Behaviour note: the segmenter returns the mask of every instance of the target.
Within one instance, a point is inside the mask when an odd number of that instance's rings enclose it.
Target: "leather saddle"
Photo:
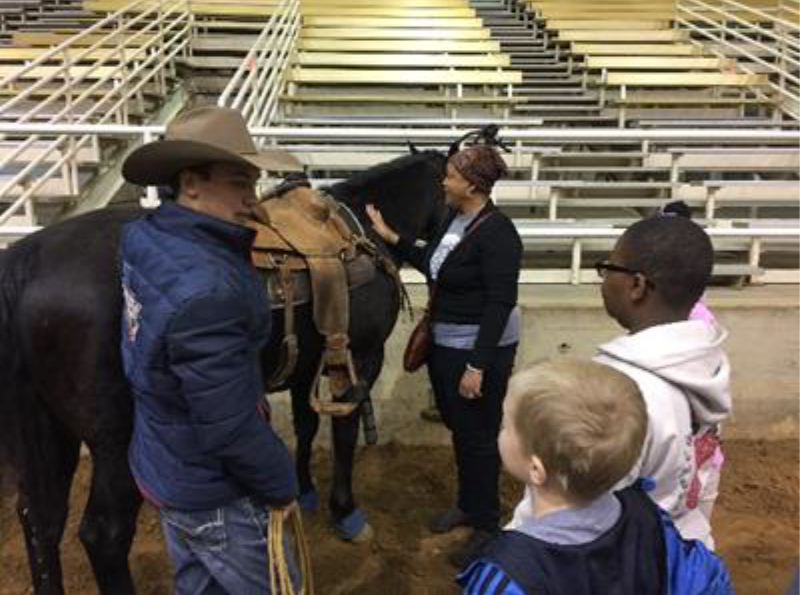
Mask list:
[[[351,413],[358,403],[336,401],[324,402],[319,395],[320,375],[328,375],[331,396],[339,400],[358,382],[349,345],[350,291],[371,281],[375,277],[377,265],[383,267],[400,283],[396,267],[365,236],[354,216],[342,205],[326,195],[305,186],[298,186],[261,202],[255,209],[256,220],[249,224],[257,232],[252,251],[253,262],[264,274],[273,309],[284,309],[285,329],[279,366],[268,383],[271,388],[282,385],[294,370],[299,347],[294,322],[294,307],[312,301],[314,324],[325,340],[323,355],[311,393],[311,405],[317,412],[344,415]]]

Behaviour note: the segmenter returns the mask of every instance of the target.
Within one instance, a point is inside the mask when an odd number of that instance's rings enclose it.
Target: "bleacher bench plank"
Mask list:
[[[608,44],[599,43],[594,44],[572,43],[571,48],[572,53],[580,55],[586,54],[591,55],[603,55],[646,56],[665,56],[669,55],[688,56],[695,56],[703,54],[703,49],[698,46],[687,44]]]
[[[553,8],[538,9],[533,13],[540,18],[549,19],[572,19],[582,21],[589,21],[597,19],[611,20],[616,19],[627,21],[641,19],[652,20],[656,19],[670,21],[675,20],[678,16],[676,9],[670,9],[655,7],[643,12],[639,6],[626,11],[619,8],[608,9],[601,6],[593,6],[588,9],[575,9]],[[695,12],[697,20],[704,24],[708,24],[702,19],[709,19],[721,23],[743,21],[750,23],[766,22],[765,18],[744,10],[727,10],[725,19],[720,18],[719,12],[699,10]],[[783,18],[791,22],[788,12],[772,13],[775,18],[783,14]]]
[[[302,66],[378,66],[393,67],[398,66],[423,68],[424,67],[472,67],[495,68],[510,66],[510,57],[505,54],[478,54],[474,55],[466,54],[437,54],[399,53],[395,54],[383,53],[368,54],[364,53],[318,52],[299,52],[294,59],[295,63]]]
[[[608,97],[609,102],[622,105],[659,105],[664,106],[671,105],[722,106],[759,105],[770,104],[775,101],[767,96],[759,97],[749,96],[745,97],[723,96],[715,96],[698,93],[693,93],[684,95],[675,93],[630,93],[623,97],[613,96]]]
[[[586,67],[590,69],[648,70],[720,70],[733,67],[734,61],[729,59],[696,57],[651,57],[645,56],[641,57],[593,56],[587,56],[585,62]]]
[[[426,39],[478,39],[485,40],[490,39],[490,30],[481,28],[457,29],[439,29],[399,28],[393,29],[371,28],[343,28],[310,27],[302,29],[300,35],[304,38],[360,39],[398,39],[415,40]]]
[[[409,44],[406,40],[358,39],[312,39],[300,37],[297,43],[298,50],[315,51],[357,51],[380,52],[404,52],[409,50]],[[414,41],[413,50],[420,52],[484,53],[495,53],[500,51],[500,45],[498,41],[490,40],[477,40],[422,39]]]
[[[661,42],[684,41],[689,38],[689,32],[685,30],[668,29],[666,30],[647,30],[643,31],[631,30],[559,30],[558,35],[558,40],[568,42],[580,41],[601,42],[627,41],[636,42]]]
[[[526,4],[531,5],[536,8],[545,9],[551,7],[570,7],[581,8],[587,10],[586,14],[592,14],[593,11],[603,8],[628,9],[635,10],[643,4],[640,0],[616,0],[605,2],[596,2],[592,0],[579,0],[575,1],[553,0],[524,0]],[[748,0],[748,6],[757,7],[776,7],[776,0]],[[662,7],[674,7],[674,2],[670,0],[652,0],[646,4],[649,7],[657,6]]]
[[[658,162],[663,165],[671,165],[678,171],[748,171],[752,172],[775,171],[784,171],[796,174],[800,169],[800,152],[795,148],[764,147],[755,149],[751,148],[727,147],[708,148],[688,147],[666,147],[666,153],[652,154],[645,159],[645,163],[651,164]]]
[[[421,18],[442,18],[465,17],[476,17],[475,9],[465,7],[400,7],[377,4],[362,7],[332,6],[310,6],[304,3],[301,6],[301,15],[306,16],[363,16],[386,17]]]
[[[218,0],[200,1],[192,0],[189,4],[189,13],[200,15],[232,15],[269,17],[276,12],[277,6],[264,3],[258,0],[237,0],[233,2],[227,2]],[[84,2],[84,9],[98,12],[114,12],[129,4],[131,0],[89,0]],[[132,8],[129,12],[143,12],[152,10],[153,6],[144,4]]]
[[[464,0],[392,0],[391,6],[396,7],[463,7],[465,4]],[[341,7],[352,6],[375,6],[376,0],[337,0],[336,5]],[[302,0],[302,6],[331,6],[331,0]]]
[[[54,66],[39,66],[31,68],[22,73],[22,69],[18,66],[0,65],[0,78],[5,78],[17,73],[21,73],[20,79],[39,79],[56,75],[57,78],[65,78],[62,67]],[[96,67],[82,66],[73,66],[68,69],[69,78],[74,79],[99,79],[116,73],[120,77],[124,75],[124,71],[117,66],[100,66]]]
[[[680,87],[711,86],[750,86],[765,85],[769,82],[767,75],[758,75],[726,73],[696,73],[692,72],[670,73],[659,73],[609,72],[606,77],[605,84],[609,86],[651,86],[655,87],[662,86]]]
[[[319,83],[338,84],[347,83],[370,84],[479,84],[518,84],[522,82],[522,73],[518,71],[464,70],[373,70],[336,69],[292,68],[288,80],[298,83]]]
[[[648,8],[640,7],[631,10],[607,9],[599,6],[592,9],[591,18],[609,20],[619,19],[630,20],[663,20],[670,21],[676,18],[675,10],[671,9],[658,7]],[[541,10],[535,14],[546,19],[568,19],[585,20],[588,18],[585,9],[581,8],[561,7],[555,7]]]
[[[294,95],[284,94],[280,96],[281,101],[297,103],[324,103],[357,104],[365,103],[374,104],[428,104],[489,105],[494,104],[501,105],[526,102],[526,98],[502,95],[467,95],[459,97],[454,95],[409,93],[389,95],[369,94],[341,94],[323,93],[313,94],[307,93]]]
[[[669,20],[639,20],[631,18],[627,19],[601,20],[597,19],[587,20],[567,20],[546,18],[547,26],[552,29],[565,30],[636,30],[640,31],[649,30],[661,30],[668,29],[669,25]]]
[[[58,45],[80,32],[79,30],[67,32],[39,32],[17,31],[13,33],[12,42],[13,46],[29,46],[34,47]],[[132,35],[118,35],[112,36],[110,31],[107,33],[89,34],[78,40],[74,40],[73,45],[77,47],[88,47],[105,38],[104,46],[117,47],[126,36],[125,45],[144,45],[155,39],[154,35],[147,33],[137,34],[134,39]]]
[[[347,16],[349,17],[327,16],[311,16],[303,18],[304,27],[333,27],[372,28],[418,28],[423,29],[427,27],[442,29],[464,29],[479,28],[483,26],[483,21],[479,18],[393,18]]]
[[[246,20],[242,17],[235,20],[223,20],[212,15],[194,15],[194,29],[206,32],[211,31],[217,32],[222,31],[230,31],[235,32],[230,34],[235,34],[241,31],[245,31],[247,35],[257,35],[264,29],[265,23],[263,17],[257,17],[253,20]]]

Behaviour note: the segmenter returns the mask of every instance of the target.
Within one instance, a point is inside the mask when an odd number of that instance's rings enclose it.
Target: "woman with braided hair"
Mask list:
[[[498,481],[500,465],[497,440],[502,414],[502,402],[515,357],[520,331],[517,289],[523,245],[513,223],[495,207],[490,197],[494,183],[508,172],[506,164],[496,149],[486,144],[475,144],[450,156],[443,186],[450,211],[438,235],[425,246],[416,245],[411,238],[402,237],[386,225],[379,210],[367,208],[376,232],[425,275],[432,295],[430,309],[434,343],[427,365],[437,407],[452,436],[458,480],[456,506],[434,516],[430,523],[431,532],[446,533],[459,526],[471,526],[474,532],[448,556],[453,565],[461,567],[476,557],[482,546],[498,531],[499,515]]]

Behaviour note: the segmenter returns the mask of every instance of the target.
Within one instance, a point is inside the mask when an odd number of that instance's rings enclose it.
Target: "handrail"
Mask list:
[[[714,4],[701,0],[678,0],[676,6],[676,24],[732,51],[752,62],[758,63],[773,75],[769,82],[770,88],[785,101],[778,104],[784,112],[800,120],[800,93],[796,90],[800,83],[800,78],[792,73],[800,64],[800,27],[796,24],[781,18],[784,11],[783,2],[777,4],[778,16],[774,16],[765,11],[734,0],[714,0]],[[766,52],[774,58],[775,62],[768,61],[745,48],[730,41],[731,36]],[[754,23],[739,16],[743,11],[759,18],[760,23]],[[736,67],[746,73],[755,74],[755,70],[745,64],[737,63]],[[715,48],[714,53],[719,56],[728,57]],[[727,23],[735,23],[738,27],[730,27]],[[709,14],[720,15],[712,18]]]
[[[165,28],[160,28],[160,35],[125,53],[126,47],[124,43],[116,48],[120,53],[119,59],[103,58],[85,68],[79,76],[71,77],[69,71],[81,57],[102,48],[105,41],[117,37],[120,30],[116,30],[103,39],[97,41],[74,59],[68,59],[68,48],[61,49],[65,56],[63,65],[56,68],[54,72],[41,78],[32,85],[4,104],[0,105],[0,119],[4,111],[13,107],[53,80],[58,78],[61,73],[67,74],[66,81],[59,91],[64,90],[68,96],[67,106],[49,119],[54,122],[69,114],[75,104],[93,96],[94,92],[108,83],[128,82],[135,79],[136,74],[164,53],[163,49],[178,44],[181,51],[188,42],[182,34],[188,31],[188,23],[171,38],[165,40],[164,33],[170,33],[181,24],[179,20],[171,23]],[[103,75],[76,97],[72,97],[72,85],[86,79],[88,74],[95,71],[109,61],[115,62],[107,73]],[[16,120],[22,122],[30,120],[47,106],[64,96],[56,91]],[[12,84],[36,67],[31,63],[0,81],[0,88],[5,84]],[[160,26],[159,20],[145,22],[144,27],[135,31],[126,41],[131,42]],[[90,114],[102,109],[116,114],[115,108],[109,109],[103,102],[106,98],[96,103],[89,114],[83,113],[77,122],[85,121]],[[130,73],[129,62],[136,64],[140,54],[149,55],[149,57]],[[115,107],[129,99],[133,93],[129,92],[118,101]],[[137,22],[147,13],[143,13],[129,22],[128,25]],[[187,0],[164,0],[168,2],[185,4]],[[167,55],[168,60],[178,52],[172,52]],[[115,89],[116,95],[121,92]],[[159,45],[163,46],[159,52]]]
[[[678,128],[640,129],[597,128],[542,128],[524,129],[502,128],[501,137],[508,141],[518,140],[575,142],[580,141],[653,141],[702,140],[712,144],[718,141],[789,142],[800,143],[800,132],[791,130],[739,129],[713,128],[693,129]],[[250,133],[257,137],[267,137],[277,140],[297,138],[316,138],[330,140],[374,139],[379,140],[393,139],[401,142],[407,140],[433,140],[452,139],[470,130],[462,127],[451,127],[445,120],[440,128],[418,129],[402,129],[375,127],[352,129],[340,127],[286,127],[282,126],[250,127]],[[17,123],[0,121],[0,135],[15,134],[88,134],[124,137],[156,136],[165,132],[165,125],[156,125]]]
[[[545,228],[537,227],[532,227],[526,230],[522,225],[523,237],[532,238],[571,239],[579,238],[584,239],[614,239],[620,237],[626,229],[621,227],[580,227],[580,223],[573,225],[549,226]],[[800,230],[796,227],[747,227],[739,228],[713,227],[705,227],[706,233],[713,238],[787,238],[796,240],[800,245]]]
[[[282,90],[284,74],[289,65],[297,40],[301,17],[299,0],[281,0],[279,4],[254,44],[239,66],[218,100],[218,105],[240,110],[250,126],[262,126],[269,125],[278,108],[278,98]]]
[[[641,130],[633,129],[502,129],[502,135],[517,156],[526,152],[544,154],[554,149],[540,146],[549,142],[565,144],[618,141],[648,145],[700,141],[712,148],[726,142],[737,143],[752,143],[762,146],[775,144],[797,147],[800,142],[800,132],[780,130],[732,130],[722,129],[696,130],[674,129]],[[271,143],[284,143],[313,139],[329,142],[350,143],[375,141],[384,144],[391,141],[398,146],[406,140],[444,144],[467,131],[442,124],[441,128],[418,130],[379,128],[356,129],[326,128],[250,127],[252,135]],[[541,227],[518,222],[524,240],[561,239],[571,242],[570,270],[558,277],[576,283],[582,282],[581,264],[583,241],[614,239],[624,231],[619,227],[582,227],[578,224],[563,224],[556,221]],[[151,140],[164,132],[164,126],[137,126],[84,124],[76,125],[64,124],[0,123],[0,135],[47,134],[80,136],[84,135]],[[796,224],[789,227],[759,227],[743,228],[709,227],[708,232],[713,240],[741,240],[750,265],[757,266],[766,246],[774,247],[774,241],[793,247],[800,236]],[[0,244],[19,238],[20,227],[4,225],[11,217],[11,212],[25,205],[25,201],[19,199],[0,216]]]
[[[110,121],[127,124],[130,101],[143,102],[143,88],[154,82],[160,95],[166,92],[166,73],[175,71],[175,58],[187,48],[192,20],[187,0],[134,0],[122,8],[59,44],[0,80],[0,87],[10,86],[54,59],[60,59],[63,63],[0,105],[0,120],[13,117],[16,125],[24,125],[41,116],[46,108],[62,100],[65,105],[46,118],[46,125],[68,125],[93,124],[99,127]],[[79,190],[77,153],[89,143],[97,141],[96,133],[88,133],[76,139],[73,128],[66,133],[33,131],[13,151],[0,161],[0,172],[5,170],[29,149],[42,139],[40,134],[60,134],[54,139],[49,139],[36,158],[26,163],[0,187],[0,197],[6,196],[17,187],[22,193],[0,216],[0,224],[6,221],[32,200],[40,188],[60,172],[75,195]],[[18,117],[10,111],[54,81],[60,86]],[[92,73],[98,73],[97,79],[82,90],[75,90],[74,85],[88,79]],[[100,36],[86,47],[80,45],[90,34]],[[76,113],[76,107],[91,100],[90,105]],[[27,181],[35,171],[37,176],[31,184]],[[49,160],[54,153],[60,156],[53,162]],[[85,59],[87,65],[75,66]],[[36,172],[44,166],[45,172]],[[19,130],[13,134],[26,134]]]
[[[767,29],[758,26],[734,14],[728,13],[724,10],[711,5],[701,0],[682,0],[686,3],[693,3],[705,8],[704,12],[716,12],[725,17],[725,21],[733,21],[748,29],[753,29],[761,36],[771,37],[778,42],[782,42],[789,46],[794,46],[796,55],[800,49],[800,41],[784,34],[776,33],[774,29]],[[737,29],[724,29],[725,33],[742,39],[776,56],[782,56],[780,51],[745,36]],[[716,26],[719,22],[682,5],[679,9],[696,16],[694,18]],[[781,19],[772,19],[773,24],[783,27],[800,29],[795,25]],[[761,11],[754,9],[748,12],[768,16]],[[726,0],[732,4],[737,6],[744,6],[732,0]],[[796,65],[800,65],[800,60],[789,58]],[[747,56],[757,60],[758,56]],[[769,66],[771,65],[759,60],[763,64]],[[701,28],[700,31],[708,31]]]
[[[651,144],[678,142],[698,142],[711,145],[724,142],[741,143],[799,145],[800,132],[783,130],[675,129],[574,129],[552,128],[548,129],[503,129],[502,136],[511,147],[516,158],[523,154],[537,151],[536,145],[543,143],[560,143],[617,142],[640,143],[646,152]],[[31,136],[37,140],[42,135],[58,135],[58,142],[73,142],[64,153],[34,185],[26,189],[0,216],[1,226],[31,201],[34,191],[70,159],[76,161],[77,152],[89,138],[106,137],[118,137],[136,139],[145,142],[156,137],[164,132],[164,126],[135,126],[100,124],[58,124],[8,123],[0,122],[0,135]],[[419,130],[410,129],[370,128],[349,129],[336,127],[324,128],[254,127],[250,131],[255,137],[274,144],[310,139],[349,143],[360,141],[401,144],[407,141],[446,143],[467,131],[448,127]],[[12,189],[20,184],[35,168],[30,164],[0,188],[0,199],[9,196]],[[42,151],[46,153],[31,163],[42,164],[46,156],[62,147],[52,143]],[[30,139],[24,144],[25,150],[34,145]],[[18,148],[13,154],[20,155],[22,150]]]

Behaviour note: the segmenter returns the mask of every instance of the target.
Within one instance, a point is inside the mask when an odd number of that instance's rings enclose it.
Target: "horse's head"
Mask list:
[[[446,215],[443,186],[448,158],[460,149],[462,142],[489,144],[509,151],[498,135],[498,126],[489,125],[469,132],[451,144],[447,154],[434,150],[419,150],[409,142],[410,154],[370,168],[330,187],[329,191],[338,199],[348,204],[366,224],[365,205],[371,203],[378,207],[387,223],[403,236],[426,240],[430,239],[438,230]]]
[[[411,153],[382,164],[372,167],[330,187],[328,191],[339,200],[348,204],[362,221],[366,223],[365,204],[373,204],[378,208],[389,225],[404,236],[428,240],[436,231],[446,215],[442,183],[445,175],[447,158],[443,153],[433,150],[417,151],[413,148]]]

